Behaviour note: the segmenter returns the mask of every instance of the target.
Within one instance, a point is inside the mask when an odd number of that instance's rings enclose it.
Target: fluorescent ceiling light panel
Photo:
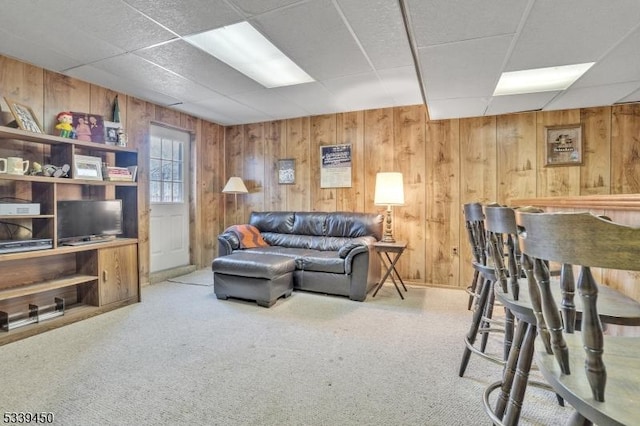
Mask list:
[[[236,24],[185,37],[184,40],[208,53],[266,87],[270,88],[300,84],[315,81],[311,77],[247,22],[245,21]]]
[[[508,72],[502,74],[494,92],[494,96],[519,94],[565,90],[570,86],[591,67],[594,63],[587,63],[525,70]]]

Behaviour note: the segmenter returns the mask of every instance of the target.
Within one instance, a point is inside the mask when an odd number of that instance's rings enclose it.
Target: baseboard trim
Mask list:
[[[149,275],[149,283],[154,284],[165,281],[169,279],[174,278],[178,276],[185,275],[193,272],[197,270],[196,265],[186,265],[178,267],[155,272]]]

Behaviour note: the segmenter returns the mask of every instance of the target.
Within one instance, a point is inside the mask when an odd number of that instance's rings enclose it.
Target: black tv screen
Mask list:
[[[57,222],[58,238],[59,242],[63,242],[87,240],[96,237],[115,236],[123,233],[122,220],[122,200],[78,200],[58,201],[57,206]]]

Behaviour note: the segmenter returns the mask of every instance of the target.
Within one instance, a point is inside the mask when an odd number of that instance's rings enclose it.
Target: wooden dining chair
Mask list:
[[[637,302],[606,286],[596,284],[596,277],[607,277],[609,270],[637,271],[630,275],[636,279],[640,270],[640,229],[622,225],[587,213],[533,213],[516,211],[516,219],[520,247],[523,253],[523,262],[529,265],[527,274],[540,291],[543,314],[542,320],[549,329],[551,349],[539,344],[535,349],[535,358],[538,368],[551,387],[576,410],[570,424],[627,425],[637,424],[640,420],[640,338],[604,335],[602,322],[626,325],[640,325],[640,310]],[[567,332],[557,300],[560,296],[552,289],[560,284],[551,280],[546,261],[575,266],[580,271],[576,286],[581,297],[576,299],[575,310],[579,331]]]
[[[476,354],[490,361],[503,365],[507,355],[501,357],[487,353],[486,349],[490,333],[504,333],[504,323],[502,319],[493,317],[495,302],[494,286],[496,282],[495,268],[487,263],[488,259],[486,233],[484,221],[483,205],[479,203],[468,203],[463,206],[468,237],[472,253],[471,263],[474,270],[474,274],[471,285],[467,289],[469,295],[468,308],[474,310],[469,330],[464,339],[465,346],[458,372],[459,376],[463,378],[472,353]]]
[[[481,265],[486,265],[486,242],[484,224],[484,216],[482,204],[477,202],[469,203],[463,205],[463,210],[465,221],[465,226],[472,256],[472,262]],[[468,310],[471,310],[479,294],[479,288],[478,283],[480,279],[480,274],[478,270],[474,268],[474,274],[471,283],[466,289],[469,295],[468,304]]]

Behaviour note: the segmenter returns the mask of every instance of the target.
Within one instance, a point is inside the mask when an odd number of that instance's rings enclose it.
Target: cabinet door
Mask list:
[[[137,248],[136,244],[133,244],[125,246],[99,249],[98,255],[99,259],[100,295],[100,304],[101,306],[116,302],[138,297],[138,269]]]

